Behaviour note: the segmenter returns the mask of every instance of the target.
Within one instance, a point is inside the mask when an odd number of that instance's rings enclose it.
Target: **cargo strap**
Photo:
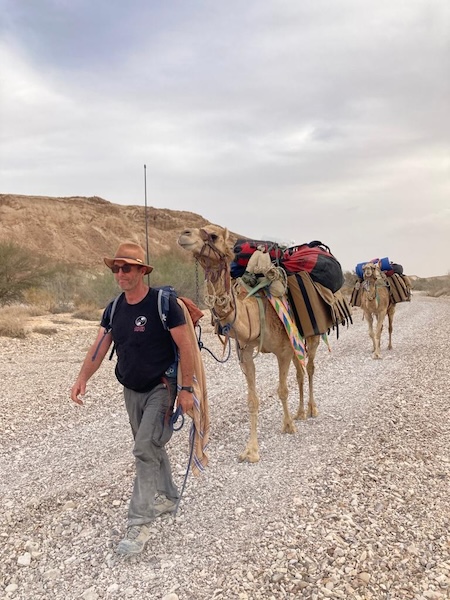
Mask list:
[[[257,286],[258,290],[252,288],[248,285],[245,282],[242,278],[238,278],[239,285],[243,287],[247,292],[247,297],[252,296],[256,299],[258,304],[260,317],[260,330],[259,337],[260,339],[258,347],[257,354],[261,351],[263,345],[263,341],[265,326],[265,313],[263,301],[259,292],[259,288],[262,286]]]

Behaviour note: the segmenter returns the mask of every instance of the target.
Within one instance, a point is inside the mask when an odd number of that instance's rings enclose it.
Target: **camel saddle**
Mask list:
[[[411,301],[411,286],[409,278],[405,275],[393,272],[391,275],[386,278],[392,303],[408,302]],[[362,280],[358,280],[354,286],[351,295],[350,302],[350,306],[361,307],[361,295],[362,285],[361,287]]]
[[[307,337],[329,333],[331,329],[335,329],[339,338],[339,325],[348,325],[352,322],[351,309],[346,299],[340,291],[334,292],[312,279],[305,270],[287,277],[289,302],[299,330],[303,336]]]

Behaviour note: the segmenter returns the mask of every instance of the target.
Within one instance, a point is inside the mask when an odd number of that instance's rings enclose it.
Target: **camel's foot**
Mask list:
[[[296,428],[292,420],[291,420],[289,421],[288,421],[283,424],[282,432],[285,433],[292,434],[296,433]]]
[[[306,420],[306,414],[304,409],[302,408],[298,410],[294,417],[295,420]]]
[[[389,344],[388,346],[388,350],[392,350],[393,348],[392,344]]]
[[[377,360],[381,360],[382,358],[381,354],[374,352],[372,356],[372,358]]]
[[[310,418],[314,418],[318,416],[318,411],[316,406],[314,405],[308,405],[308,417]]]
[[[239,462],[244,462],[255,463],[259,461],[260,459],[259,452],[258,450],[246,448],[246,449],[239,457]]]

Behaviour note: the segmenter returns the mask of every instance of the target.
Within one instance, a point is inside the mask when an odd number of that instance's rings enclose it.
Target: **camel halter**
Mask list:
[[[204,244],[197,258],[198,262],[203,265],[205,272],[205,279],[207,283],[216,284],[223,275],[225,293],[230,304],[229,311],[220,316],[214,308],[215,304],[225,304],[225,300],[222,301],[214,295],[208,301],[205,297],[206,304],[210,307],[213,316],[217,323],[226,318],[234,311],[234,317],[231,323],[228,323],[222,328],[225,339],[224,346],[230,338],[230,331],[234,329],[234,324],[237,317],[237,305],[234,288],[231,284],[231,276],[228,267],[227,255],[215,246],[213,236],[204,229],[200,227],[199,231]],[[218,258],[218,266],[213,268],[213,261],[205,253],[208,247]],[[235,339],[237,354],[240,361],[241,349],[236,335]]]
[[[366,291],[368,300],[371,301],[375,300],[378,308],[380,298],[379,300],[378,288],[383,287],[388,287],[388,283],[381,278],[375,275],[375,268],[373,268],[371,276],[367,279],[364,274],[364,280],[362,284],[363,289]]]
[[[225,274],[224,283],[225,281],[225,291],[230,292],[230,284],[231,278],[228,272],[226,255],[215,246],[213,236],[204,229],[202,227],[199,231],[204,244],[197,258],[197,259],[203,266],[205,270],[205,278],[212,283],[217,283],[223,273]],[[218,267],[212,268],[213,262],[208,255],[206,257],[205,252],[208,247],[218,258]]]

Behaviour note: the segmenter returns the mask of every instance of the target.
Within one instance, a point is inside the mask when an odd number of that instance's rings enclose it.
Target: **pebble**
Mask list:
[[[29,552],[25,552],[25,553],[19,556],[17,562],[18,565],[23,566],[29,566],[31,563],[31,553]]]

